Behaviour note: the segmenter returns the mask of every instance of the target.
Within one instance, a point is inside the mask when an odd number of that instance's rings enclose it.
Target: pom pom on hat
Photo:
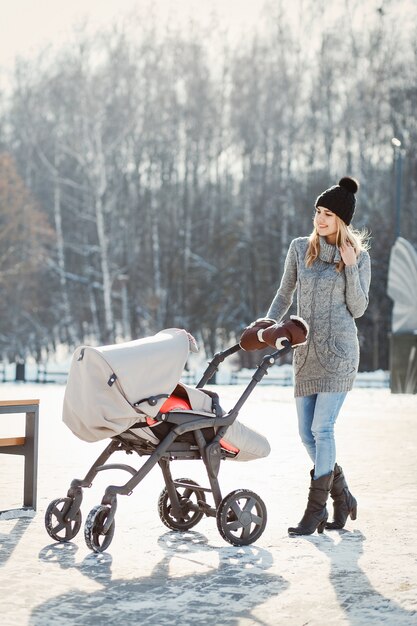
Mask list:
[[[348,191],[354,194],[357,193],[358,189],[359,189],[359,185],[358,181],[353,178],[349,177],[342,177],[339,182],[339,186],[343,187]]]
[[[320,206],[328,209],[334,213],[348,225],[350,224],[356,207],[356,199],[355,195],[359,188],[359,184],[358,181],[350,177],[344,177],[340,179],[339,184],[331,187],[318,196],[315,203],[316,207]]]

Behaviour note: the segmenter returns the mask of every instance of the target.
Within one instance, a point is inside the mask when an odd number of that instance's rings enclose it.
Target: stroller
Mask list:
[[[158,513],[163,524],[172,530],[185,531],[195,526],[204,516],[215,517],[220,535],[234,546],[248,545],[258,540],[266,527],[267,515],[265,504],[257,494],[247,489],[236,489],[223,498],[217,477],[223,460],[246,461],[265,456],[270,452],[266,438],[236,421],[239,411],[253,390],[274,363],[292,349],[289,341],[280,342],[280,349],[264,357],[234,407],[227,414],[221,408],[217,394],[203,389],[225,359],[241,350],[241,344],[237,344],[215,355],[195,388],[179,382],[190,351],[198,351],[194,338],[183,329],[167,329],[149,338],[97,348],[81,347],[74,352],[64,398],[63,420],[76,436],[86,441],[97,441],[110,437],[110,442],[93,464],[83,479],[73,479],[66,497],[53,500],[45,512],[45,526],[50,537],[59,542],[71,541],[77,534],[82,524],[81,505],[84,488],[90,487],[98,473],[107,470],[123,470],[132,475],[124,485],[107,487],[101,503],[90,511],[84,525],[84,535],[87,546],[96,553],[107,549],[113,539],[118,495],[129,495],[157,463],[162,470],[165,486],[158,499]],[[210,487],[203,487],[189,478],[173,480],[170,464],[175,460],[203,460]],[[148,458],[138,470],[127,464],[106,463],[112,454],[120,451]],[[212,495],[214,506],[207,502],[206,493]]]

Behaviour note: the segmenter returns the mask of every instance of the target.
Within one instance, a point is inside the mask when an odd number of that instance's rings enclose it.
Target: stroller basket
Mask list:
[[[253,390],[276,360],[292,349],[288,341],[282,349],[264,357],[235,406],[227,414],[222,410],[216,394],[203,388],[224,360],[241,349],[239,344],[215,355],[195,389],[178,382],[190,351],[195,349],[194,339],[184,330],[168,329],[150,338],[101,348],[79,348],[74,354],[64,399],[63,420],[80,439],[95,441],[110,437],[110,441],[83,478],[72,481],[66,497],[53,500],[45,512],[45,525],[48,533],[55,541],[68,542],[76,536],[82,525],[81,506],[84,488],[90,487],[98,473],[107,470],[124,470],[130,474],[129,480],[122,486],[108,486],[100,504],[91,510],[85,522],[84,535],[87,546],[97,553],[107,549],[113,539],[118,495],[130,495],[148,473],[159,464],[166,485],[158,498],[158,513],[164,525],[173,530],[185,531],[195,526],[204,516],[216,518],[218,530],[226,541],[236,546],[252,544],[261,536],[266,526],[267,514],[265,505],[260,496],[248,489],[238,489],[222,497],[218,477],[222,460],[245,461],[266,456],[269,452],[269,444],[263,436],[248,428],[236,419],[241,408]],[[170,464],[176,460],[199,460],[205,464],[209,486],[204,488],[189,478],[173,479]],[[126,464],[106,463],[116,451],[147,458],[139,469]],[[214,504],[207,503],[207,494],[212,496]],[[153,373],[163,370],[163,377]]]

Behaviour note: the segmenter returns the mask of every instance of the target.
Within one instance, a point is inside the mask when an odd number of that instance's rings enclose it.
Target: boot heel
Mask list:
[[[350,516],[352,520],[356,520],[357,516],[357,505],[355,505],[350,511]]]
[[[324,530],[327,521],[327,517],[326,519],[320,522],[317,528],[317,532],[320,534],[322,534]]]

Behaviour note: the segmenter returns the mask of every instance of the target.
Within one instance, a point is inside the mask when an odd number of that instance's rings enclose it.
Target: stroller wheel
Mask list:
[[[192,528],[201,520],[205,513],[200,508],[199,501],[206,502],[205,493],[195,481],[187,478],[182,478],[174,480],[174,483],[184,483],[184,486],[175,485],[180,507],[180,514],[178,517],[173,515],[171,501],[166,487],[163,489],[158,500],[158,510],[160,518],[167,527],[173,530],[186,530]]]
[[[115,529],[115,523],[114,519],[106,533],[104,530],[104,526],[107,518],[110,512],[110,508],[103,505],[98,505],[91,510],[86,520],[84,531],[85,540],[88,548],[98,553],[105,551],[112,541]]]
[[[218,529],[222,537],[228,542],[236,546],[248,545],[256,541],[262,534],[265,528],[267,519],[266,507],[262,499],[255,493],[249,490],[241,489],[232,492],[223,498],[216,515]]]
[[[69,519],[68,515],[72,502],[71,498],[66,497],[53,500],[49,505],[45,513],[45,527],[50,537],[59,542],[65,542],[69,541],[76,536],[81,526],[82,520],[81,510],[78,509],[73,519]]]

